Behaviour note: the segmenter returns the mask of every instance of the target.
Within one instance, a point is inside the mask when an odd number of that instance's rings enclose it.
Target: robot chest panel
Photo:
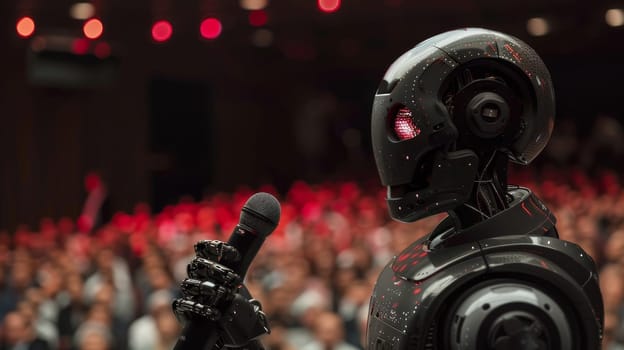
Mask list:
[[[423,288],[428,288],[428,283],[419,282],[403,279],[390,268],[386,268],[380,276],[371,299],[371,310],[373,318],[379,320],[401,332],[406,332],[411,319],[423,308],[422,301],[422,295]]]
[[[428,252],[421,242],[415,242],[387,265],[380,275],[372,295],[369,311],[367,342],[369,350],[421,349],[428,341],[430,330],[437,317],[438,312],[447,299],[448,295],[466,281],[486,272],[486,265],[478,249],[473,250],[469,247],[464,247],[448,256],[439,256],[434,252]]]

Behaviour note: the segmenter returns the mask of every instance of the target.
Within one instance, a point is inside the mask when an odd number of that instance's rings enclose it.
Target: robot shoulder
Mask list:
[[[521,305],[528,310],[543,308],[538,314],[550,315],[542,320],[536,316],[536,321],[557,326],[559,334],[573,334],[587,349],[594,348],[598,340],[591,335],[601,333],[603,315],[602,301],[598,287],[597,274],[591,258],[577,245],[550,237],[525,236],[507,236],[428,251],[428,236],[415,242],[394,258],[381,273],[371,299],[368,338],[368,349],[425,349],[433,344],[447,344],[439,349],[450,348],[449,339],[461,338],[470,339],[478,337],[462,333],[462,329],[496,328],[495,319],[508,317],[503,311]],[[477,303],[480,311],[482,305],[492,305],[491,310],[474,312]],[[463,319],[470,324],[467,328],[453,322]],[[474,320],[486,314],[492,315],[488,324],[484,319]],[[472,349],[460,345],[457,349]]]

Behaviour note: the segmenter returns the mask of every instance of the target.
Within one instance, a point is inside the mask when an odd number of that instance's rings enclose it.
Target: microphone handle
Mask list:
[[[255,257],[260,249],[266,237],[257,234],[253,229],[241,223],[239,223],[234,230],[227,243],[237,249],[241,256],[240,260],[232,262],[228,262],[223,265],[231,269],[240,276],[242,282],[252,261]]]

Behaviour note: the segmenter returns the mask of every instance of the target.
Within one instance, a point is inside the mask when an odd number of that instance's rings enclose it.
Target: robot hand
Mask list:
[[[259,336],[270,332],[266,318],[258,301],[251,299],[249,294],[242,284],[241,277],[225,265],[240,259],[240,254],[235,248],[224,242],[213,240],[204,240],[195,244],[196,257],[189,264],[187,268],[188,278],[182,282],[181,289],[183,297],[174,301],[173,308],[178,319],[182,324],[192,320],[215,322],[221,339],[220,343],[226,346],[240,346],[248,343]]]

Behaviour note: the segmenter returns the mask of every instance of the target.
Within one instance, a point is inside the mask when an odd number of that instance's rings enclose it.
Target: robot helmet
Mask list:
[[[437,213],[452,210],[465,202],[470,196],[479,170],[493,151],[504,152],[512,162],[528,164],[539,154],[549,140],[554,122],[554,94],[549,72],[537,53],[525,43],[509,35],[485,29],[470,28],[451,31],[435,36],[419,44],[398,58],[387,71],[376,93],[372,113],[372,139],[374,154],[382,184],[388,187],[387,199],[391,216],[397,220],[409,222]]]

